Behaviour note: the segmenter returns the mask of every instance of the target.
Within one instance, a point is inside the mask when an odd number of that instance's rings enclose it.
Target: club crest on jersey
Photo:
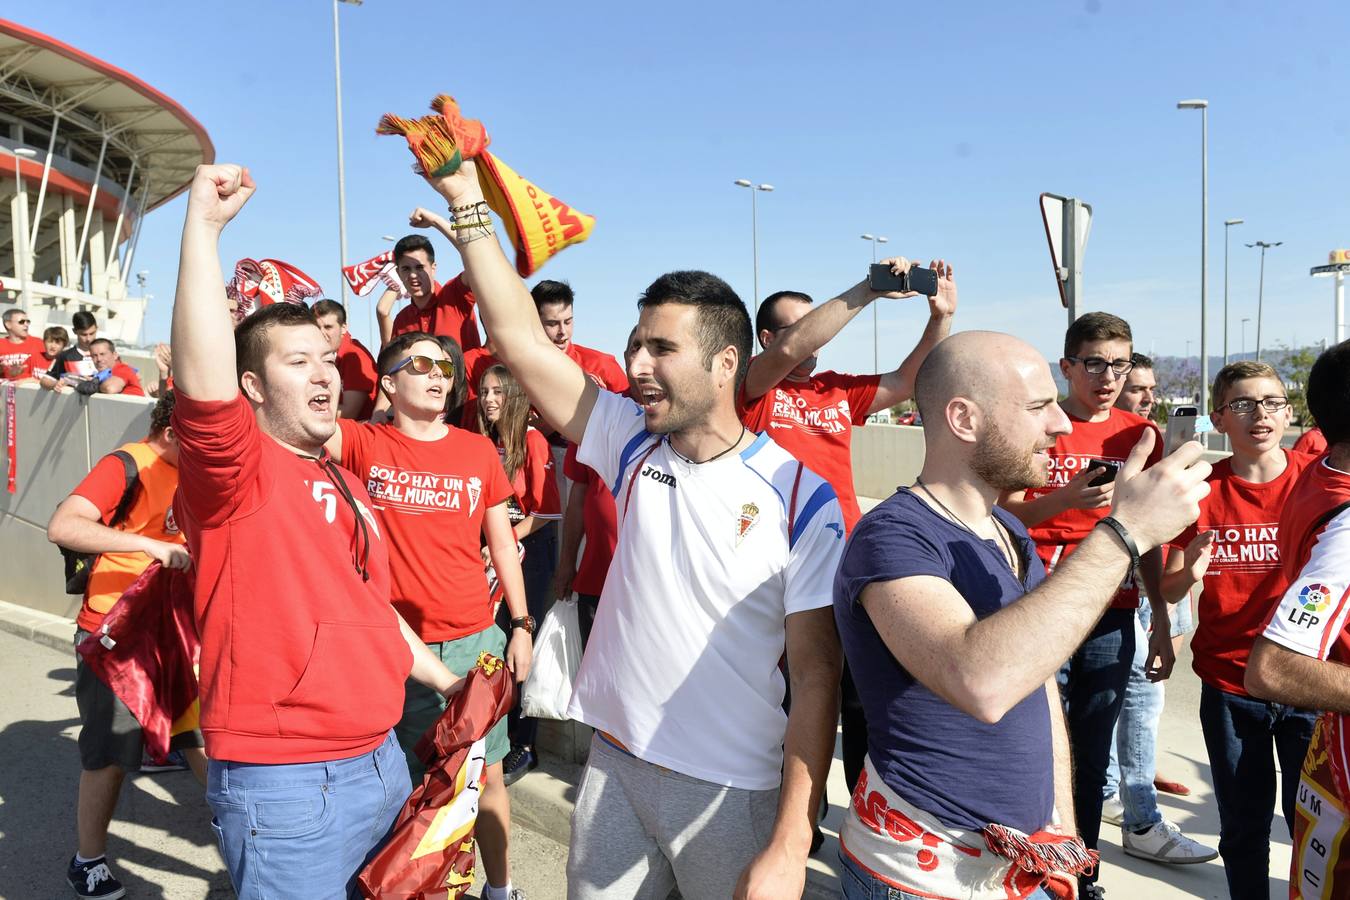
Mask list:
[[[469,512],[471,516],[476,510],[481,495],[482,487],[482,482],[479,477],[473,476],[468,479],[466,485],[469,498],[470,508]]]
[[[737,518],[736,535],[736,545],[739,546],[747,534],[759,520],[760,511],[757,505],[752,502],[743,505]]]
[[[1288,612],[1287,620],[1293,625],[1310,629],[1321,623],[1321,614],[1330,605],[1332,598],[1332,589],[1322,583],[1312,582],[1303,586],[1298,594],[1297,605]]]
[[[166,509],[163,526],[163,529],[166,534],[179,534],[179,528],[176,521],[172,504]]]

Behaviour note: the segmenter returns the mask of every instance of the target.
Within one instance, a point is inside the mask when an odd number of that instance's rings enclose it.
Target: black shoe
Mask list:
[[[825,837],[818,825],[814,825],[809,855],[815,855],[820,849],[824,842]]]
[[[68,871],[68,882],[80,898],[97,898],[97,900],[114,900],[125,896],[125,891],[122,885],[112,874],[104,857],[84,863],[78,863],[73,856]]]
[[[1079,900],[1105,900],[1105,889],[1096,883],[1085,886],[1079,893]]]
[[[505,785],[509,786],[529,772],[538,767],[538,760],[536,755],[530,747],[520,746],[522,747],[513,747],[503,761],[503,780]]]

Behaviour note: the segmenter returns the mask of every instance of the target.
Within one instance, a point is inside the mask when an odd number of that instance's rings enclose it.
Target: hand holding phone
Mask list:
[[[1091,479],[1088,483],[1090,487],[1098,487],[1114,482],[1119,472],[1120,463],[1097,459],[1092,459],[1089,464],[1088,469],[1103,468],[1105,471]]]
[[[933,269],[911,266],[907,272],[898,275],[893,272],[889,264],[880,263],[870,266],[868,282],[870,290],[886,293],[916,293],[934,297],[937,292],[937,272]]]

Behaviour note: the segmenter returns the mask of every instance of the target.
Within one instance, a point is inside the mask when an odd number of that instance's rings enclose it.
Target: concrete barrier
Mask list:
[[[0,490],[0,545],[4,551],[6,577],[0,581],[0,600],[61,616],[74,617],[81,599],[64,594],[63,562],[58,549],[47,541],[45,529],[52,512],[101,456],[123,444],[147,436],[153,399],[102,395],[87,397],[70,392],[58,394],[28,384],[15,387],[17,465],[15,493]],[[0,471],[9,471],[7,426],[1,426],[7,437],[0,449]]]

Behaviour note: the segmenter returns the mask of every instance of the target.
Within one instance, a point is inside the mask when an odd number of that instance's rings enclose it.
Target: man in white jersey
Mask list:
[[[665,898],[675,886],[684,898],[800,898],[813,823],[833,749],[841,655],[831,611],[831,580],[842,549],[843,522],[833,488],[771,441],[744,428],[737,417],[734,398],[749,361],[752,329],[744,305],[723,281],[700,271],[662,275],[643,295],[627,373],[637,402],[599,389],[544,333],[529,293],[500,249],[470,161],[454,175],[431,181],[457,215],[454,238],[499,357],[512,369],[542,417],[579,446],[578,457],[615,490],[620,535],[568,714],[599,729],[577,795],[568,867],[569,898]],[[778,665],[786,650],[792,698],[790,716],[782,712],[785,682]]]

